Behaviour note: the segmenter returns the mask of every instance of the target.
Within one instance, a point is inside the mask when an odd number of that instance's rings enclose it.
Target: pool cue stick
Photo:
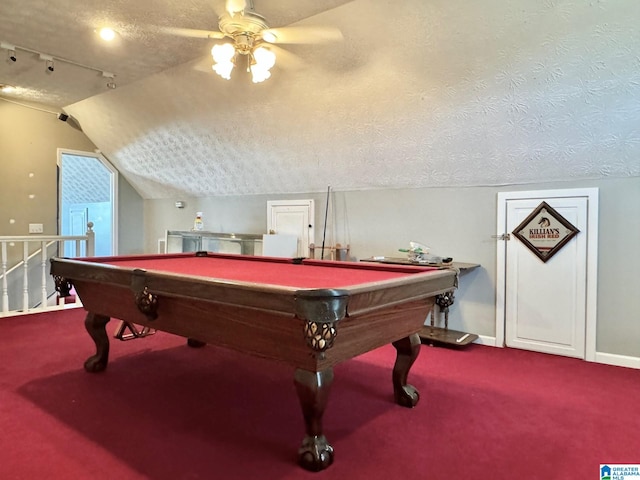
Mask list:
[[[326,235],[328,208],[329,204],[330,186],[328,186],[327,193],[327,197],[325,211],[324,228],[323,233],[323,237],[321,253],[321,260],[325,259],[324,258],[325,241]]]

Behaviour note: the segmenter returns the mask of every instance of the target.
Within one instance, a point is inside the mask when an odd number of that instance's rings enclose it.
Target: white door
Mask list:
[[[87,231],[88,215],[88,208],[77,208],[71,207],[68,209],[69,221],[69,226],[70,230],[68,234],[72,236],[81,236],[85,235]],[[80,244],[80,252],[76,252],[76,242],[65,242],[64,249],[65,247],[65,256],[70,257],[82,257],[86,256],[86,246],[84,242]]]
[[[595,303],[597,274],[596,270],[597,220],[597,189],[558,191],[522,192],[499,194],[499,205],[500,233],[510,233],[510,239],[498,244],[498,283],[499,287],[497,315],[503,315],[505,344],[511,347],[580,358],[586,358],[595,354]],[[512,233],[543,200],[580,231],[545,263]],[[504,285],[504,294],[500,295],[500,285]]]
[[[290,201],[267,201],[267,231],[271,233],[287,235],[295,235],[298,239],[297,257],[309,257],[309,245],[314,243],[314,200],[292,200]]]

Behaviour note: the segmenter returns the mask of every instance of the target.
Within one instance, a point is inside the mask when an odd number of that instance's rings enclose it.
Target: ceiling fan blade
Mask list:
[[[275,53],[276,57],[276,65],[285,69],[293,70],[297,70],[301,69],[305,67],[305,63],[303,59],[297,55],[283,48],[276,45],[269,45],[267,48],[271,50]]]
[[[244,12],[246,5],[246,0],[226,0],[226,6],[225,4],[226,13],[227,11],[231,17],[236,13]]]
[[[340,41],[344,38],[341,31],[337,28],[333,27],[317,27],[309,26],[307,27],[288,27],[265,29],[262,33],[263,38],[271,43],[286,44],[309,44],[326,43]],[[269,37],[272,35],[276,38],[272,42]]]
[[[225,34],[219,31],[203,30],[185,28],[173,27],[162,27],[161,30],[162,32],[167,34],[185,37],[193,38],[216,39],[220,39],[225,37]]]

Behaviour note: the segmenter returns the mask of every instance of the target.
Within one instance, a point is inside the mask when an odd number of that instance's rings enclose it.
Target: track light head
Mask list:
[[[54,58],[50,55],[42,54],[41,52],[40,57],[40,59],[44,61],[45,61],[47,71],[50,72],[54,72],[55,69],[54,64]]]
[[[115,89],[117,88],[117,84],[115,82],[115,74],[109,72],[103,71],[102,73],[102,77],[107,79],[107,81],[106,86],[110,89]]]
[[[8,50],[7,51],[7,57],[10,61],[15,62],[17,61],[16,50],[15,52],[16,48],[14,45],[4,42],[0,42],[0,48]]]

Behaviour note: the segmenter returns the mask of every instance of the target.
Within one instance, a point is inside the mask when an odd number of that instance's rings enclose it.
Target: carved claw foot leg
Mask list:
[[[416,388],[408,384],[407,381],[409,371],[419,354],[421,344],[419,335],[417,333],[392,343],[397,352],[397,356],[393,371],[393,385],[395,402],[402,406],[412,408],[419,402],[419,393]]]
[[[304,439],[301,446],[298,451],[300,465],[307,470],[314,471],[320,471],[330,466],[333,461],[333,447],[329,444],[324,435],[316,436],[312,437],[307,435]]]
[[[88,313],[85,319],[85,328],[93,340],[96,346],[96,354],[88,358],[84,363],[84,367],[87,372],[100,372],[106,369],[108,361],[109,349],[109,339],[105,328],[111,317],[92,313]]]
[[[326,407],[331,384],[333,380],[333,370],[330,368],[320,372],[312,372],[299,369],[295,371],[294,382],[302,409],[306,428],[306,435],[298,452],[300,465],[304,468],[311,471],[320,471],[330,466],[333,461],[333,448],[328,442],[322,431],[322,418]]]

